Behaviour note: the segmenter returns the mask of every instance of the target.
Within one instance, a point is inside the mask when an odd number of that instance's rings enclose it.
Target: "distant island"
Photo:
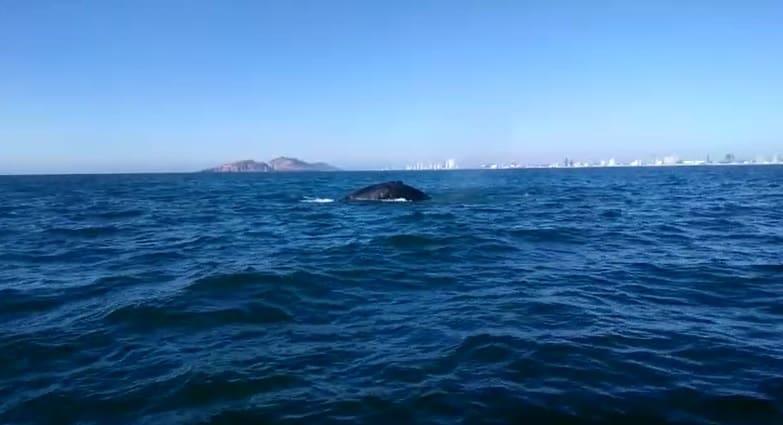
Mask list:
[[[201,172],[214,173],[248,173],[271,172],[288,172],[339,171],[338,168],[322,162],[310,163],[295,158],[285,157],[279,157],[267,162],[260,162],[253,160],[244,160],[225,164],[204,170]]]

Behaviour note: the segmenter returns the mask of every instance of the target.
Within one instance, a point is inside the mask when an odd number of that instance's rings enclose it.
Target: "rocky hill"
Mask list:
[[[253,160],[244,160],[225,164],[209,169],[203,171],[206,172],[235,173],[243,172],[267,172],[272,171],[271,167],[265,162],[257,162]]]
[[[313,163],[309,163],[295,158],[283,157],[273,159],[269,163],[270,167],[275,171],[287,172],[292,171],[337,171],[337,168],[323,162]]]
[[[241,173],[264,172],[292,172],[315,171],[338,171],[339,169],[328,164],[320,162],[318,163],[310,163],[294,158],[280,157],[272,160],[268,163],[251,160],[246,160],[224,164],[216,167],[205,170],[202,172],[223,173]]]

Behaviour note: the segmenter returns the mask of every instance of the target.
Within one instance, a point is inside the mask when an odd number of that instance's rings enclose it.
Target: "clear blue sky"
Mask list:
[[[783,154],[783,1],[770,1],[550,1],[340,1],[144,1],[0,0],[0,172],[42,172],[188,170],[243,158],[266,160],[281,154],[326,161],[348,168],[400,165],[408,161],[454,157],[466,164],[489,160],[554,161],[564,158],[591,159],[613,156],[623,160],[675,153],[681,156]]]

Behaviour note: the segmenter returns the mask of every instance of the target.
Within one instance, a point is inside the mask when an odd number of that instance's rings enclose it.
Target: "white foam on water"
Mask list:
[[[380,200],[383,202],[409,202],[409,200],[404,198],[395,198],[393,199],[386,199]]]
[[[306,197],[306,198],[301,201],[301,202],[308,203],[329,203],[334,202],[334,199],[328,198],[316,198]]]

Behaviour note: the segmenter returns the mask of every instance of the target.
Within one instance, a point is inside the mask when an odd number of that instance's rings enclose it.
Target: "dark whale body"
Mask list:
[[[373,201],[394,200],[421,201],[431,199],[428,195],[417,189],[407,185],[400,181],[391,181],[368,186],[358,190],[348,195],[345,199],[349,201]]]

